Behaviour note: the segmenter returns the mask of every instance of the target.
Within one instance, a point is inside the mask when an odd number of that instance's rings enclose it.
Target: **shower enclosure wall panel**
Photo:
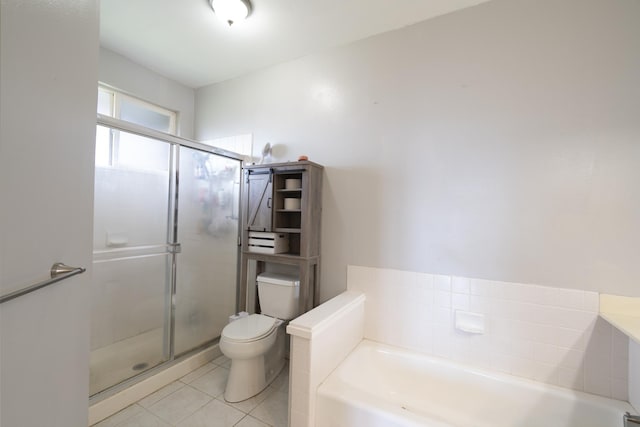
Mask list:
[[[219,337],[231,314],[235,313],[236,297],[238,222],[238,192],[240,176],[239,161],[185,147],[180,147],[179,160],[178,229],[178,239],[181,245],[181,252],[177,258],[174,351],[178,355]]]
[[[98,156],[95,175],[94,214],[94,268],[92,292],[90,395],[168,360],[170,351],[166,334],[168,319],[172,255],[169,250],[169,225],[172,220],[170,192],[172,177],[171,147],[167,143],[114,130],[108,131],[116,135],[118,144],[113,148],[108,165],[101,165]],[[148,153],[141,157],[141,150]]]
[[[93,395],[216,339],[236,307],[238,255],[238,216],[241,161],[177,143],[168,136],[145,137],[116,126],[98,126],[96,151],[94,242],[94,279],[92,284],[91,369],[90,395]]]

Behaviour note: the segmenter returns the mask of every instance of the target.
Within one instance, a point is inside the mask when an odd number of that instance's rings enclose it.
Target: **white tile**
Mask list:
[[[288,393],[288,389],[290,374],[289,363],[285,363],[285,365],[280,372],[272,382],[269,387],[277,391],[281,391],[287,393]]]
[[[628,366],[628,361],[620,359],[613,359],[612,362],[611,371],[611,375],[612,379],[628,379],[629,375]]]
[[[453,293],[451,296],[451,305],[452,309],[456,310],[460,310],[469,311],[470,303],[469,294],[463,294]]]
[[[533,358],[537,361],[542,363],[554,365],[558,365],[561,361],[563,355],[560,348],[556,346],[548,344],[539,343],[535,343],[534,346]]]
[[[261,421],[273,426],[286,427],[288,422],[288,397],[285,393],[275,392],[268,397],[257,407],[249,414]]]
[[[308,414],[297,411],[291,410],[291,420],[290,427],[313,427],[314,423],[311,418],[310,414]]]
[[[270,427],[269,425],[264,423],[249,415],[246,415],[237,425],[236,423],[235,427]],[[293,424],[292,422],[292,425],[299,425],[297,424]]]
[[[517,358],[523,359],[532,357],[534,349],[534,343],[530,341],[519,339],[514,339],[509,347],[507,355]]]
[[[228,369],[221,367],[217,367],[217,368],[205,374],[194,381],[189,385],[207,394],[212,397],[218,397],[224,392],[229,373]]]
[[[297,370],[301,370],[309,373],[310,367],[310,341],[308,340],[301,339],[297,337],[293,337],[292,342],[292,350],[291,354],[292,358],[292,362],[295,366]]]
[[[178,424],[177,427],[232,427],[246,416],[244,413],[236,409],[217,400],[213,400],[203,407],[198,410]]]
[[[580,391],[584,390],[584,373],[583,369],[579,368],[558,368],[558,381],[557,385],[563,387],[572,389]]]
[[[120,424],[130,418],[142,412],[143,412],[143,408],[136,404],[134,404],[122,410],[100,422],[93,425],[96,427],[114,427]]]
[[[548,325],[528,322],[514,322],[514,325],[519,325],[520,327],[519,332],[523,338],[535,342],[549,344],[556,344],[557,340],[557,332],[558,328],[555,328]]]
[[[469,298],[469,310],[473,312],[481,313],[485,314],[490,313],[491,300],[488,298],[483,296],[471,295]]]
[[[416,276],[416,284],[421,288],[429,291],[433,290],[434,286],[434,276],[430,274],[422,273],[417,273]]]
[[[239,402],[232,403],[224,401],[223,395],[218,396],[217,399],[224,403],[225,403],[246,414],[250,412],[254,409],[271,394],[276,391],[272,388],[267,386],[264,390],[257,395],[243,401]]]
[[[532,360],[518,357],[514,357],[512,360],[512,374],[518,376],[533,379],[536,374],[536,368],[537,364]]]
[[[439,291],[451,292],[451,277],[449,276],[439,275],[435,275],[434,278],[434,290]]]
[[[611,379],[608,375],[599,373],[592,370],[585,370],[585,378],[584,391],[594,394],[600,395],[606,397],[611,397],[612,390],[611,387]]]
[[[470,279],[462,277],[452,276],[451,281],[452,293],[465,294],[470,294]]]
[[[176,424],[189,416],[213,399],[206,394],[194,389],[189,386],[184,386],[175,392],[164,398],[148,408],[149,411],[166,421],[172,424]]]
[[[292,396],[298,394],[309,394],[313,390],[321,383],[323,379],[322,379],[315,384],[316,381],[314,381],[314,385],[311,384],[312,378],[308,378],[303,381],[297,381],[298,379],[295,373],[291,384],[289,395]],[[292,406],[292,410],[298,410],[299,408]],[[302,375],[307,375],[306,373]],[[296,384],[300,383],[300,385]]]
[[[560,356],[559,366],[564,368],[571,369],[579,369],[584,366],[585,362],[585,355],[584,351],[567,348],[559,348]]]
[[[222,355],[212,361],[213,364],[220,366],[222,366],[228,369],[230,367],[231,361],[229,358],[224,355]]]
[[[310,409],[310,404],[309,393],[305,392],[299,392],[291,395],[290,403],[292,408],[294,408],[298,411],[304,413],[308,413]]]
[[[585,291],[584,296],[584,310],[590,312],[595,313],[599,313],[599,294],[596,292]]]
[[[144,411],[128,419],[124,422],[118,425],[118,427],[171,427],[171,425],[162,420],[158,417],[151,413],[146,411]]]
[[[628,389],[628,379],[612,379],[611,386],[611,398],[624,401],[628,401],[629,396]]]
[[[452,327],[453,323],[453,311],[449,308],[433,308],[433,323],[436,325],[444,325],[448,327]]]
[[[511,301],[523,302],[527,301],[527,297],[526,286],[521,284],[515,283],[506,283],[503,285],[504,297],[505,299]]]
[[[179,379],[184,383],[189,384],[201,376],[218,367],[218,365],[211,362],[206,364]],[[220,357],[225,357],[224,355]]]
[[[175,381],[147,396],[139,401],[138,400],[138,404],[145,408],[148,408],[160,400],[185,386],[181,381]]]
[[[562,328],[555,328],[556,340],[555,344],[559,346],[583,351],[586,349],[589,337],[585,331],[580,331],[572,329]]]
[[[490,368],[504,373],[510,373],[512,368],[512,357],[507,356],[503,353],[499,353],[491,355],[491,364]]]
[[[566,309],[561,311],[556,322],[557,326],[581,331],[585,331],[593,326],[597,320],[597,314],[583,311]]]
[[[629,341],[629,337],[625,334],[616,328],[612,328],[612,357],[614,358],[628,360]]]
[[[640,344],[633,340],[630,340],[629,345],[629,372],[628,376],[629,380],[629,401],[636,410],[640,410]]]
[[[555,288],[555,298],[554,305],[561,307],[579,310],[583,310],[585,306],[585,302],[584,291],[578,290],[567,289],[559,288]]]
[[[434,295],[434,303],[435,307],[446,308],[450,308],[451,306],[451,293],[447,291],[436,291]]]

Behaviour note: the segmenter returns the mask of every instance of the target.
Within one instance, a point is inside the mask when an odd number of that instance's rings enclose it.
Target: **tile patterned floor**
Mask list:
[[[224,355],[212,362],[205,365],[108,418],[94,425],[94,427],[287,427],[288,387],[289,378],[287,365],[273,383],[257,396],[242,402],[232,404],[224,401],[223,394],[229,370],[230,362]]]

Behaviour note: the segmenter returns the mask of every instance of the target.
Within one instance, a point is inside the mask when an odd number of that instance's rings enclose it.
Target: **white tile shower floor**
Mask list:
[[[287,365],[271,385],[258,395],[245,401],[237,403],[228,403],[224,401],[223,394],[229,370],[230,362],[224,355],[190,373],[178,380],[149,395],[131,406],[94,425],[96,427],[286,427],[288,415],[288,387],[289,377]]]

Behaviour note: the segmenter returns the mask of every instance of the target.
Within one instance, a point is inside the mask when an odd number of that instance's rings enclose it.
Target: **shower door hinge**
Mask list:
[[[172,244],[168,244],[169,252],[169,253],[176,254],[181,253],[181,244],[179,243],[170,243]]]

